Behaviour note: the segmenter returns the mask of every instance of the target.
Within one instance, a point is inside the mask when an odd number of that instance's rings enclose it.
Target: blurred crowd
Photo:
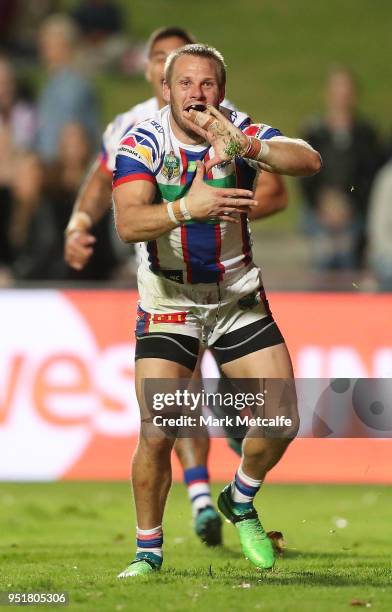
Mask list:
[[[387,290],[392,288],[391,259],[392,216],[387,207],[388,195],[385,189],[380,190],[380,182],[385,183],[384,175],[390,173],[388,162],[388,143],[380,138],[373,124],[358,112],[359,85],[354,76],[345,66],[335,66],[327,77],[325,89],[325,110],[323,115],[311,117],[302,128],[302,137],[321,153],[323,160],[323,169],[318,175],[300,181],[304,204],[302,217],[304,231],[311,241],[311,265],[319,271],[339,271],[368,269],[374,273],[380,287]],[[388,197],[392,203],[392,190]]]
[[[110,215],[105,216],[95,229],[97,240],[94,255],[86,269],[78,274],[67,267],[63,258],[63,236],[79,188],[98,150],[102,131],[97,96],[89,77],[100,71],[118,69],[130,75],[142,69],[142,51],[122,30],[123,21],[118,3],[106,0],[81,0],[70,15],[54,12],[58,8],[56,0],[40,0],[22,5],[14,0],[2,0],[0,9],[0,287],[27,281],[105,281],[120,277],[129,258],[128,251],[118,248]],[[303,204],[302,227],[311,244],[310,266],[319,271],[369,270],[382,290],[392,290],[392,163],[389,159],[387,139],[379,136],[373,124],[358,112],[359,85],[347,67],[336,66],[332,69],[326,80],[324,113],[304,121],[300,135],[322,154],[324,166],[319,175],[299,181]],[[38,62],[46,75],[36,96],[18,78],[18,65],[32,61]]]
[[[87,0],[79,3],[71,15],[52,13],[54,2],[47,1],[37,2],[27,18],[19,19],[16,2],[1,2],[2,45],[0,51],[0,286],[5,286],[15,281],[27,281],[108,280],[116,274],[124,259],[124,253],[116,247],[112,221],[109,214],[95,228],[98,246],[87,268],[78,275],[65,265],[63,258],[63,235],[79,188],[99,147],[102,128],[97,97],[88,75],[94,74],[94,68],[111,70],[115,62],[121,71],[124,65],[128,71],[140,70],[143,64],[141,58],[131,67],[129,50],[120,31],[121,21],[119,10],[115,3],[102,0]],[[18,78],[17,65],[37,60],[46,75],[37,96],[33,96]],[[23,26],[24,22],[39,25],[36,35],[30,37]]]

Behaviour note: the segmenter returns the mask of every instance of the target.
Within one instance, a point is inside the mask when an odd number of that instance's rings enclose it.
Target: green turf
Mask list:
[[[171,492],[165,524],[165,565],[161,573],[135,580],[119,581],[115,577],[133,557],[134,522],[127,483],[57,483],[53,484],[3,484],[0,495],[1,555],[0,590],[65,590],[69,592],[72,610],[215,610],[254,610],[307,612],[348,610],[353,599],[369,602],[374,611],[392,610],[391,567],[391,513],[392,491],[386,487],[326,486],[265,486],[257,501],[266,529],[283,530],[288,544],[287,552],[272,572],[259,573],[242,558],[234,527],[225,525],[225,546],[221,549],[208,549],[196,540],[191,528],[190,511],[185,488],[176,484]],[[347,527],[339,528],[335,523],[337,518],[347,519]],[[214,486],[214,495],[218,493],[220,487]]]

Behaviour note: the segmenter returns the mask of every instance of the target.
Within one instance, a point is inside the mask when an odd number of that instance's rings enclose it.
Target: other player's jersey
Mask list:
[[[114,120],[107,126],[103,135],[102,140],[100,156],[100,164],[102,169],[112,175],[115,168],[115,160],[118,146],[121,139],[127,131],[137,124],[145,120],[154,115],[158,110],[158,104],[157,99],[153,97],[137,105],[125,112],[116,116]]]
[[[159,110],[157,98],[153,97],[133,107],[124,113],[117,115],[114,119],[106,128],[102,138],[100,157],[100,167],[111,176],[115,168],[115,159],[120,141],[127,131],[137,124],[150,118]],[[222,104],[231,110],[237,110],[230,101],[225,99]]]
[[[252,261],[251,245],[247,214],[238,214],[239,224],[212,219],[204,222],[189,221],[154,240],[142,243],[142,267],[149,267],[152,272],[169,271],[182,271],[182,278],[189,283],[217,283],[249,266]],[[185,196],[195,176],[197,160],[207,161],[214,156],[214,148],[203,145],[192,145],[179,142],[170,127],[170,108],[167,106],[156,113],[152,118],[137,125],[122,138],[117,153],[113,188],[123,183],[138,180],[151,181],[156,187],[156,203],[174,201]],[[233,187],[253,189],[258,167],[255,162],[241,158],[236,159],[212,168],[203,179],[214,187]],[[226,110],[221,108],[228,118],[247,135],[262,139],[269,139],[281,135],[280,131],[267,125],[253,124],[247,115],[239,112]]]

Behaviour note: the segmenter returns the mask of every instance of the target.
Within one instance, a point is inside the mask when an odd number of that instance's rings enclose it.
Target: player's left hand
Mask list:
[[[205,163],[206,172],[214,166],[242,155],[248,149],[249,143],[249,139],[244,133],[235,126],[220,112],[213,105],[207,105],[207,109],[203,112],[192,109],[183,111],[183,118],[190,128],[208,142],[209,142],[214,149],[216,155],[210,160]]]

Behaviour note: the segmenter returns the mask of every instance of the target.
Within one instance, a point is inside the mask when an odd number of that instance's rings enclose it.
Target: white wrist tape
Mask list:
[[[65,234],[68,235],[74,232],[79,231],[86,231],[90,230],[93,224],[92,220],[89,214],[83,211],[76,211],[72,215],[65,231]]]
[[[167,210],[170,220],[178,226],[180,224],[175,215],[173,209],[173,204],[172,202],[168,202],[167,205]]]
[[[186,206],[185,201],[185,197],[184,197],[180,199],[180,209],[183,216],[186,221],[188,221],[192,219],[192,217]]]
[[[260,152],[257,158],[258,161],[265,161],[268,154],[270,150],[270,148],[268,144],[264,139],[262,142],[262,147]]]

